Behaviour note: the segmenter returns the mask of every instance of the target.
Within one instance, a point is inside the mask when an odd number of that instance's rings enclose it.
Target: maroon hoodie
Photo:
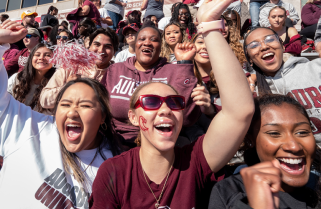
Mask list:
[[[22,49],[15,57],[10,60],[7,61],[5,65],[6,71],[7,69],[8,77],[9,77],[15,73],[17,72],[21,72],[24,68],[25,64],[26,64],[30,53],[28,49],[26,48],[24,49]]]
[[[159,63],[155,67],[144,72],[137,70],[134,64],[136,60],[136,57],[132,57],[121,63],[117,63],[110,66],[107,71],[101,82],[106,88],[110,95],[111,110],[114,118],[114,122],[116,127],[116,131],[124,137],[127,145],[132,145],[138,134],[140,128],[130,125],[129,126],[128,112],[130,99],[136,87],[141,84],[151,81],[156,82],[163,82],[171,85],[178,91],[180,95],[184,96],[186,101],[186,107],[183,112],[184,114],[184,121],[183,126],[191,126],[197,121],[200,115],[200,108],[196,106],[191,97],[192,90],[197,85],[197,80],[194,75],[193,66],[192,64],[168,64],[165,58],[160,58]]]

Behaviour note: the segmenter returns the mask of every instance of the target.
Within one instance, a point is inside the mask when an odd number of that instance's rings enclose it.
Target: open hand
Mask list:
[[[20,24],[16,22],[9,20],[5,20],[0,26],[0,44],[10,43],[14,43],[24,38],[27,34],[27,30]]]
[[[236,0],[205,0],[199,9],[197,13],[197,17],[198,23],[214,21],[220,19],[220,17],[221,15],[230,4]]]
[[[198,85],[194,88],[192,93],[191,96],[196,105],[200,106],[202,113],[209,116],[214,116],[215,112],[215,110],[214,105],[211,104],[211,100],[210,95],[208,91],[205,86],[200,86],[202,85],[196,84]]]
[[[178,43],[175,48],[174,50],[175,56],[177,61],[185,60],[189,60],[193,61],[196,53],[196,48],[194,44],[193,43],[185,42],[183,43]]]
[[[279,208],[279,200],[278,193],[281,187],[281,172],[279,163],[277,159],[267,162],[263,162],[247,168],[243,168],[240,173],[242,177],[245,187],[249,204],[252,208],[257,209],[257,208],[264,209],[274,209]]]

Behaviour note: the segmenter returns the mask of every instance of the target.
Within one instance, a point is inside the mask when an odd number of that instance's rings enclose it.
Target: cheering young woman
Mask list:
[[[184,97],[180,96],[174,88],[166,84],[158,82],[147,83],[138,87],[133,94],[130,101],[130,109],[127,113],[132,124],[140,128],[139,137],[141,146],[133,149],[103,163],[94,182],[92,195],[90,201],[90,208],[207,208],[208,198],[208,191],[215,181],[220,180],[219,171],[234,155],[242,141],[249,126],[254,110],[253,98],[245,76],[239,63],[219,30],[207,31],[203,33],[213,70],[220,92],[222,104],[222,109],[213,120],[206,134],[193,143],[182,148],[174,148],[177,139],[183,124],[183,110],[185,106]],[[218,20],[220,15],[233,0],[216,0],[209,2],[205,2],[200,9],[198,19],[200,23]],[[199,97],[193,97],[195,103],[203,108],[204,100]],[[185,49],[187,54],[194,49]],[[184,47],[184,44],[178,44],[178,48]]]

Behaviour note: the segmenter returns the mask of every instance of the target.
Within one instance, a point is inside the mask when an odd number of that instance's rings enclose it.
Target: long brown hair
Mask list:
[[[145,87],[151,84],[156,83],[154,82],[147,82],[137,87],[132,95],[130,99],[130,110],[134,111],[135,109],[135,104],[137,101],[140,95],[139,92]],[[137,146],[141,146],[141,133],[139,132],[136,139],[135,140],[135,144],[136,142]],[[172,86],[171,85],[160,82],[160,83],[168,86],[173,89],[174,92],[178,95],[179,95],[178,91]]]
[[[209,77],[210,77],[210,81],[208,85],[207,86],[208,91],[209,89],[210,94],[218,94],[219,92],[218,86],[217,85],[216,80],[214,76],[214,74],[211,70]],[[194,75],[196,76],[199,85],[203,85],[203,80],[198,68],[197,64],[195,60],[195,58],[193,62],[194,66]],[[200,34],[196,34],[192,39],[192,41],[194,44],[196,40],[199,35]]]
[[[242,44],[240,42],[241,38],[240,33],[236,28],[236,27],[231,24],[231,19],[224,16],[222,16],[229,24],[229,34],[227,40],[228,43],[234,53],[241,65],[242,66],[247,61],[244,53]]]
[[[241,28],[241,18],[239,14],[239,13],[234,10],[229,9],[223,13],[223,16],[228,19],[232,21],[232,22],[234,21],[230,18],[226,16],[230,15],[235,15],[236,17],[236,31],[239,35],[240,34]]]
[[[168,44],[167,43],[165,38],[166,30],[169,26],[174,25],[178,27],[179,27],[180,31],[182,35],[182,41],[181,43],[188,41],[187,36],[185,29],[180,23],[176,22],[171,22],[167,25],[166,25],[162,34],[162,45],[161,50],[160,57],[165,57],[169,62],[169,55],[171,54],[171,50]]]
[[[32,62],[33,57],[36,51],[41,48],[46,47],[46,45],[42,43],[40,43],[34,47],[30,54],[26,64],[24,67],[23,71],[22,71],[17,74],[16,80],[18,81],[17,85],[14,86],[12,92],[14,98],[18,101],[22,103],[24,103],[26,99],[26,97],[30,91],[34,80],[36,76],[37,70],[33,67]],[[44,109],[40,104],[39,98],[42,90],[47,84],[50,79],[55,72],[56,69],[53,67],[49,69],[42,79],[39,86],[36,88],[35,93],[33,97],[29,106],[33,109],[34,109],[41,113],[42,113],[48,110]]]
[[[119,138],[115,131],[113,122],[112,121],[112,115],[109,100],[109,94],[104,86],[96,80],[88,78],[79,78],[69,82],[60,90],[55,102],[54,113],[55,115],[60,101],[63,95],[67,89],[71,86],[76,83],[82,83],[87,85],[91,87],[94,91],[99,102],[101,109],[101,113],[105,118],[104,125],[99,127],[98,134],[102,134],[102,140],[98,148],[98,152],[104,160],[108,159],[104,156],[102,150],[105,146],[112,152],[113,156],[119,155],[121,151],[119,143]],[[82,185],[86,182],[86,178],[78,163],[80,161],[75,153],[69,152],[64,145],[60,139],[60,144],[63,161],[64,167],[69,174],[73,173],[75,179]]]

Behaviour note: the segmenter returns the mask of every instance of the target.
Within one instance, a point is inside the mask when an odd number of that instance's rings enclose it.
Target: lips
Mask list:
[[[261,58],[266,62],[269,63],[273,62],[275,59],[275,53],[273,52],[266,52],[268,53],[264,53]]]
[[[163,136],[170,137],[172,135],[174,127],[174,124],[170,121],[163,121],[161,122],[160,122],[154,125],[155,129],[156,129],[157,133],[161,134]]]
[[[208,60],[209,56],[208,53],[199,53],[200,56],[204,58],[207,58]]]
[[[144,55],[151,56],[152,55],[153,49],[149,48],[145,48],[141,50]]]
[[[80,136],[82,132],[82,126],[78,123],[70,123],[65,125],[65,129],[67,134],[67,138],[69,141],[73,141],[77,140]]]
[[[305,158],[277,158],[280,163],[280,165],[281,169],[288,173],[292,175],[300,175],[304,172],[306,163],[305,160]]]

